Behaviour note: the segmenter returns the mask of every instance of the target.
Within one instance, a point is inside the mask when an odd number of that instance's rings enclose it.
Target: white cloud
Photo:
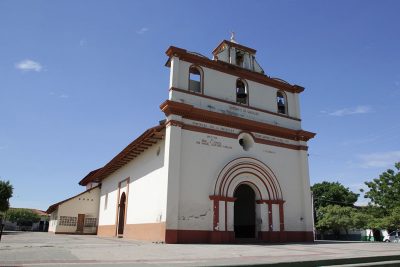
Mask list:
[[[143,27],[139,30],[135,32],[137,32],[137,34],[142,34],[146,33],[149,29],[145,27]]]
[[[329,115],[334,116],[345,116],[349,115],[362,114],[369,113],[372,111],[371,107],[367,106],[356,106],[358,107],[350,108],[346,108],[337,110],[333,112],[330,112]]]
[[[20,70],[25,71],[34,71],[39,72],[42,70],[42,66],[39,62],[35,62],[35,61],[28,59],[26,59],[20,62],[15,64],[15,67]]]
[[[400,81],[396,81],[394,82],[395,86],[400,86]]]
[[[58,97],[61,98],[69,98],[69,96],[65,94],[62,94]]]
[[[359,157],[362,161],[361,166],[365,168],[386,168],[393,167],[395,162],[399,162],[400,160],[400,151],[387,151],[389,152],[384,152],[358,155],[360,156]]]

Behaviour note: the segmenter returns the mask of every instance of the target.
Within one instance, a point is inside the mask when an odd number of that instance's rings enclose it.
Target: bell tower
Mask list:
[[[263,74],[264,72],[262,68],[258,63],[255,58],[256,50],[239,44],[236,42],[234,33],[233,31],[230,40],[231,41],[223,40],[212,52],[214,60],[218,60],[232,64],[245,69]]]
[[[313,227],[311,198],[308,169],[307,142],[316,135],[302,129],[299,102],[299,94],[304,91],[303,87],[266,75],[256,59],[256,50],[237,43],[233,34],[229,41],[224,39],[212,52],[212,59],[198,53],[171,46],[166,52],[168,59],[166,66],[170,68],[169,98],[159,106],[166,116],[165,152],[167,161],[163,164],[168,170],[168,191],[166,229],[166,243],[187,242],[234,242],[235,238],[244,236],[273,242],[296,241],[313,241]],[[240,208],[240,203],[249,208]],[[255,219],[248,221],[243,218],[251,218]]]

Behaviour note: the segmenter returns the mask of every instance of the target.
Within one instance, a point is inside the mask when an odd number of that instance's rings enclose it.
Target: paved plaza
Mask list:
[[[400,266],[400,243],[346,242],[317,242],[313,244],[266,244],[262,243],[252,244],[220,244],[216,245],[204,244],[159,244],[114,238],[103,238],[95,236],[65,235],[55,235],[50,233],[30,232],[10,232],[3,235],[0,245],[0,266],[110,266],[114,265],[123,266],[205,266],[254,265],[297,266],[327,266],[339,263],[353,263],[361,261],[354,259],[375,257],[374,261],[391,261],[392,266]],[[349,266],[362,266],[360,265],[345,265]]]

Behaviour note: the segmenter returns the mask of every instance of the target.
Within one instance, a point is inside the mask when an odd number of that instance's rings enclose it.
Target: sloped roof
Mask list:
[[[64,200],[51,205],[46,211],[47,214],[50,214],[58,208],[58,206],[66,202],[79,196],[91,191],[92,190],[100,187],[100,185],[98,185],[83,192],[69,198]]]
[[[36,209],[28,208],[15,208],[11,207],[10,210],[29,210],[36,214],[40,216],[48,216],[48,214],[44,211]]]
[[[141,135],[127,146],[103,167],[92,171],[82,179],[79,183],[81,185],[86,185],[91,182],[99,183],[103,179],[120,168],[126,164],[130,161],[134,159],[147,149],[158,142],[160,140],[164,138],[164,134],[163,130],[165,127],[165,123],[151,128],[147,130]]]

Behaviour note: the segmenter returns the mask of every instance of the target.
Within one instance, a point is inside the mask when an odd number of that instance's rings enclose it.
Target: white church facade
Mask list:
[[[103,167],[90,173],[80,181],[81,185],[101,184],[97,234],[101,236],[117,236],[141,240],[162,241],[169,243],[215,243],[234,242],[241,238],[253,238],[270,242],[313,241],[313,219],[308,167],[307,141],[316,135],[301,128],[299,97],[304,88],[266,75],[255,59],[256,50],[225,39],[214,51],[212,59],[177,47],[169,47],[166,52],[168,59],[166,66],[170,68],[169,97],[160,107],[167,119],[144,133],[130,144]]]

